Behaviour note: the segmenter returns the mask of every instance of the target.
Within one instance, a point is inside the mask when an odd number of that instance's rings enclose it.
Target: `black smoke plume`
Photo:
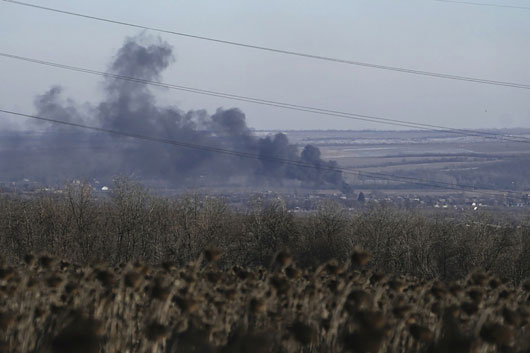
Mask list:
[[[280,185],[287,180],[297,181],[304,187],[333,187],[349,193],[349,186],[344,181],[340,171],[330,169],[338,167],[336,161],[322,161],[318,147],[307,144],[300,153],[297,146],[290,144],[286,135],[280,134],[263,138],[256,137],[247,125],[244,113],[236,108],[226,110],[219,108],[212,116],[203,110],[185,112],[173,106],[160,106],[147,85],[118,79],[107,78],[104,83],[105,99],[97,105],[89,104],[79,104],[64,98],[60,87],[54,87],[35,99],[35,106],[39,116],[143,135],[244,152],[259,156],[263,159],[252,159],[110,135],[45,123],[35,123],[41,132],[38,136],[32,135],[12,134],[0,144],[1,178],[37,177],[46,181],[68,178],[96,178],[109,181],[115,175],[134,175],[141,180],[162,182],[168,185],[190,185],[199,181],[213,185],[232,182],[266,185]],[[135,77],[144,80],[158,80],[162,71],[174,61],[171,47],[165,42],[141,36],[127,39],[108,69],[111,74]],[[270,157],[295,161],[311,168],[278,162]]]

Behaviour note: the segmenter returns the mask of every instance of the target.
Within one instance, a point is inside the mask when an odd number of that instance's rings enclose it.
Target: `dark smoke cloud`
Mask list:
[[[308,145],[300,152],[296,146],[289,143],[287,136],[282,134],[260,138],[254,135],[247,125],[245,114],[239,109],[218,109],[212,116],[202,110],[185,112],[175,107],[158,105],[155,97],[147,85],[121,80],[108,79],[104,82],[105,98],[99,105],[79,104],[64,98],[60,87],[54,87],[35,99],[35,106],[39,116],[92,125],[127,132],[246,152],[261,156],[264,160],[255,160],[203,151],[85,131],[46,123],[34,123],[44,132],[35,139],[24,135],[12,136],[9,142],[0,143],[0,162],[2,166],[0,177],[39,177],[47,181],[82,177],[109,180],[115,175],[132,174],[144,180],[163,182],[169,185],[185,185],[200,179],[213,184],[220,184],[231,179],[246,183],[258,183],[264,185],[280,185],[287,180],[295,180],[307,187],[336,187],[346,192],[350,189],[344,181],[340,172],[328,170],[337,166],[336,161],[322,161],[318,147]],[[109,68],[109,72],[120,75],[131,76],[146,80],[158,80],[161,74],[174,60],[171,47],[162,41],[140,36],[127,39]],[[287,159],[309,164],[316,168],[306,168],[272,161],[269,157]]]

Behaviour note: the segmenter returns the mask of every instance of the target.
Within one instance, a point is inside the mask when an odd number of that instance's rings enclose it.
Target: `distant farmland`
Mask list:
[[[323,158],[335,160],[343,167],[369,172],[377,172],[464,184],[485,186],[494,189],[513,189],[521,191],[530,191],[530,150],[527,143],[518,143],[480,137],[469,137],[440,132],[422,131],[286,131],[288,137],[295,143],[302,144],[311,143],[316,145],[321,149]],[[353,177],[349,177],[349,181],[361,188],[363,183],[371,188],[385,183],[369,180],[357,180]],[[513,134],[530,137],[530,130],[521,130],[512,131],[502,130],[488,132],[492,133]]]

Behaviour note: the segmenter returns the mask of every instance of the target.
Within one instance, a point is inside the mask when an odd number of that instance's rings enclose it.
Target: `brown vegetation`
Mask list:
[[[491,227],[488,222],[446,221],[388,209],[368,210],[361,214],[351,214],[332,203],[323,203],[316,213],[298,217],[287,211],[281,201],[266,204],[257,199],[246,212],[235,212],[218,199],[186,197],[176,200],[155,197],[137,185],[118,180],[109,199],[96,199],[85,185],[71,186],[66,195],[23,200],[0,198],[0,304],[0,352],[98,353],[131,352],[293,353],[376,352],[527,352],[530,348],[530,280],[530,247],[528,227]]]
[[[503,226],[502,220],[465,216],[450,220],[387,208],[369,209],[352,213],[331,202],[322,202],[316,212],[305,214],[290,213],[281,200],[265,202],[257,196],[243,212],[231,209],[222,200],[210,197],[184,196],[177,199],[158,197],[148,192],[141,186],[120,178],[113,186],[110,197],[96,198],[88,185],[69,185],[63,195],[43,195],[29,199],[0,197],[0,256],[10,264],[23,260],[30,264],[38,262],[46,268],[55,265],[54,260],[45,256],[35,257],[26,254],[53,254],[75,264],[93,264],[102,263],[113,265],[140,260],[145,263],[183,266],[199,256],[205,248],[215,248],[220,250],[203,253],[205,258],[226,268],[236,265],[253,268],[274,266],[275,271],[287,267],[289,276],[299,276],[287,266],[293,261],[301,268],[314,267],[333,258],[342,263],[352,255],[352,265],[361,266],[370,261],[370,268],[380,272],[414,276],[425,279],[458,280],[477,270],[487,271],[517,284],[530,276],[530,227]],[[0,270],[0,278],[10,276],[8,269]],[[486,283],[477,277],[473,282],[480,286]],[[355,251],[358,245],[370,252]],[[330,271],[341,271],[340,266],[333,269],[330,263]],[[242,271],[238,275],[243,278],[249,274]],[[496,228],[491,223],[501,224]],[[59,280],[50,278],[51,283]],[[491,285],[498,285],[494,279]]]
[[[343,263],[331,260],[313,269],[299,269],[294,262],[286,261],[288,254],[280,251],[276,258],[281,267],[271,264],[269,269],[236,267],[221,269],[212,258],[222,261],[219,249],[209,249],[195,260],[183,266],[153,265],[139,262],[110,265],[81,266],[43,256],[46,260],[1,267],[3,272],[12,274],[0,279],[0,341],[4,352],[96,353],[101,352],[217,352],[222,353],[331,352],[526,352],[530,347],[530,335],[527,326],[530,321],[530,297],[524,285],[516,286],[500,281],[494,288],[488,284],[497,279],[489,273],[478,272],[456,282],[443,282],[389,274],[381,276],[356,263],[350,262],[366,252],[359,250]],[[293,270],[300,274],[294,277],[287,274]],[[466,310],[473,305],[476,310]]]

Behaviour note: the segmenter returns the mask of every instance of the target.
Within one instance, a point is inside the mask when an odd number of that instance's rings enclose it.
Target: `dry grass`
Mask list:
[[[373,273],[365,267],[371,255],[357,248],[346,263],[332,260],[312,269],[299,269],[288,252],[279,252],[269,268],[219,268],[216,264],[223,257],[218,250],[206,250],[198,259],[180,267],[170,263],[153,266],[139,262],[123,264],[113,267],[101,265],[79,266],[46,256],[27,256],[23,264],[0,267],[0,352],[98,353],[103,352],[221,352],[225,353],[240,352],[361,352],[527,352],[530,340],[527,326],[530,321],[529,284],[525,283],[519,287],[501,281],[486,273],[476,273],[456,282],[427,281],[407,276]]]

